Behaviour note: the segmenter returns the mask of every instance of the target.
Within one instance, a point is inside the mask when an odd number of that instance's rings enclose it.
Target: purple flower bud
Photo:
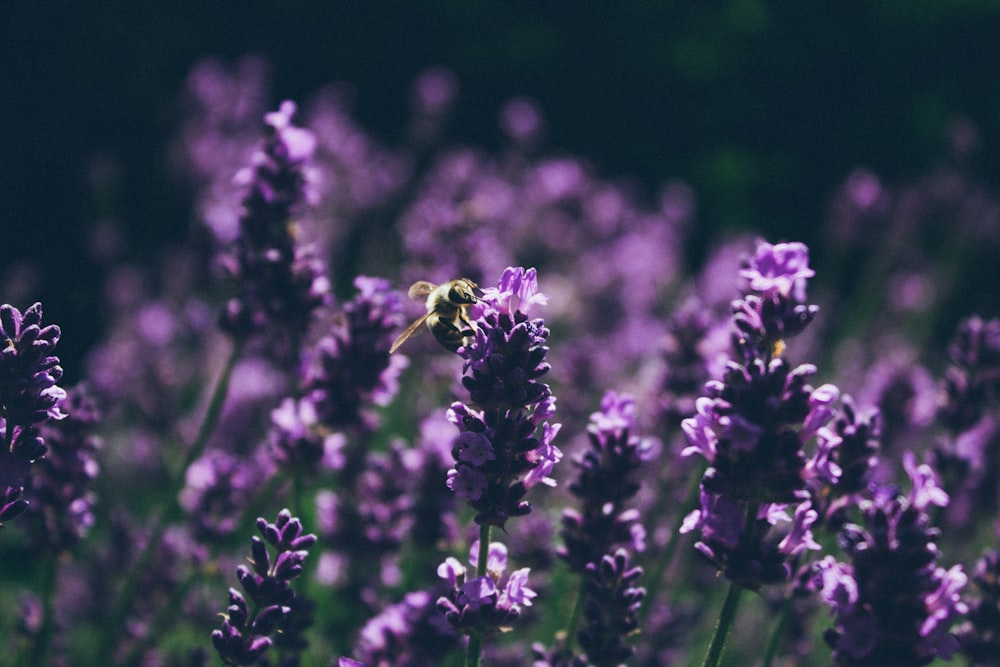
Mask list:
[[[480,467],[487,461],[496,459],[492,446],[487,438],[483,434],[467,431],[460,434],[454,445],[458,448],[458,460],[466,462],[476,467]]]
[[[531,600],[538,595],[536,592],[527,587],[528,579],[530,568],[522,568],[512,572],[508,579],[507,584],[501,596],[511,604],[523,606],[531,606]]]
[[[760,242],[749,267],[740,271],[740,276],[748,281],[749,288],[766,296],[778,295],[786,297],[790,296],[800,303],[805,301],[805,280],[814,276],[816,272],[808,267],[809,258],[807,245],[800,243],[781,243],[773,245],[765,242]]]
[[[465,465],[461,465],[448,471],[446,484],[458,497],[473,501],[478,500],[486,489],[487,483],[485,475],[477,469]]]

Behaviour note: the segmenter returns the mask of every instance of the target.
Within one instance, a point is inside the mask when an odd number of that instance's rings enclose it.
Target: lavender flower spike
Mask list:
[[[485,289],[482,300],[470,307],[470,314],[476,321],[476,334],[470,344],[457,350],[465,360],[463,384],[470,394],[472,405],[453,403],[447,417],[461,431],[453,447],[455,467],[448,471],[447,486],[477,510],[475,521],[482,526],[504,526],[509,517],[525,515],[531,511],[530,504],[523,499],[529,489],[539,484],[555,485],[549,474],[563,453],[553,443],[561,425],[547,422],[556,408],[549,386],[541,380],[550,368],[544,360],[548,349],[544,344],[549,333],[541,319],[529,319],[526,311],[548,300],[538,292],[536,271],[519,267],[505,269],[497,287]]]
[[[222,627],[212,632],[212,641],[222,660],[230,665],[250,665],[259,660],[272,644],[271,635],[281,631],[292,614],[295,594],[290,585],[290,580],[301,574],[307,551],[316,541],[316,536],[311,534],[302,535],[302,523],[286,509],[279,513],[274,524],[258,517],[257,528],[263,539],[252,537],[251,567],[241,565],[236,570],[244,594],[230,588],[229,605],[223,617]],[[272,560],[267,544],[274,549],[275,554]]]
[[[874,498],[861,504],[864,526],[847,524],[838,540],[851,559],[851,564],[839,563],[829,556],[817,565],[814,583],[835,616],[835,627],[825,633],[824,638],[831,647],[837,664],[859,667],[887,665],[925,665],[937,658],[949,659],[959,648],[958,639],[949,631],[952,624],[969,611],[959,594],[968,580],[959,565],[947,570],[935,564],[940,554],[934,542],[940,532],[931,527],[925,510],[928,505],[946,502],[928,467],[916,465],[909,454],[905,466],[914,487],[907,496],[892,489],[875,488]]]
[[[251,165],[237,175],[237,182],[247,187],[240,217],[240,233],[232,252],[222,260],[225,267],[238,281],[238,294],[228,301],[222,320],[223,328],[239,340],[262,335],[270,345],[264,348],[279,359],[296,359],[298,340],[309,324],[312,312],[327,301],[330,288],[324,265],[311,248],[296,243],[294,221],[306,204],[315,198],[309,182],[310,165],[316,141],[311,132],[291,124],[297,106],[286,100],[277,111],[265,115],[266,135],[263,144],[253,156]]]
[[[64,374],[54,351],[61,333],[57,325],[41,326],[42,306],[37,302],[23,312],[8,304],[0,306],[0,383],[0,414],[3,420],[4,447],[0,451],[0,524],[21,514],[27,508],[27,501],[22,497],[24,484],[28,474],[29,464],[45,454],[46,448],[39,430],[41,425],[51,419],[59,420],[66,416],[59,407],[67,393],[56,384]]]
[[[819,517],[809,498],[811,488],[835,484],[842,472],[836,449],[843,440],[828,427],[840,391],[831,384],[813,388],[808,382],[818,369],[809,363],[793,367],[781,356],[784,337],[800,332],[819,308],[805,303],[805,280],[813,275],[804,244],[769,244],[761,242],[753,259],[741,273],[750,292],[732,304],[734,358],[727,362],[722,378],[705,383],[705,395],[695,401],[696,415],[681,422],[689,445],[681,454],[703,456],[709,465],[702,480],[701,508],[691,513],[682,526],[682,533],[701,528],[702,540],[695,547],[721,569],[730,580],[749,590],[789,579],[795,560],[803,550],[819,548],[808,529]],[[788,520],[785,505],[796,504],[791,532],[779,542],[770,527]],[[818,444],[810,457],[804,446],[814,438]]]

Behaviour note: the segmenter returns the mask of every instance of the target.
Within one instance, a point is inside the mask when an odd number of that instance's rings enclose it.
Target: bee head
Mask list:
[[[468,279],[463,279],[454,280],[449,288],[448,299],[451,303],[458,304],[471,304],[480,300],[476,293],[479,287],[475,283]]]

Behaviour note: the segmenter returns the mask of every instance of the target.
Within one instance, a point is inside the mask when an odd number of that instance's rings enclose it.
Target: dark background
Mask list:
[[[304,99],[326,82],[347,81],[356,88],[356,119],[389,145],[402,138],[411,81],[427,65],[444,65],[456,72],[462,88],[449,136],[490,148],[500,144],[496,113],[505,100],[522,93],[538,101],[548,122],[548,147],[587,157],[605,178],[634,177],[652,198],[662,181],[678,178],[691,184],[698,198],[698,223],[689,249],[695,256],[720,229],[754,229],[774,240],[792,238],[810,241],[833,192],[854,166],[868,166],[891,184],[927,169],[943,154],[947,126],[958,117],[974,121],[982,136],[977,173],[988,182],[998,181],[1000,6],[995,2],[908,0],[817,2],[485,2],[470,0],[419,2],[148,2],[105,0],[100,2],[0,3],[0,274],[24,259],[41,267],[35,298],[46,304],[46,319],[64,326],[63,355],[79,355],[101,331],[95,308],[100,271],[81,249],[97,217],[111,214],[125,226],[129,249],[139,262],[153,257],[163,244],[183,238],[190,229],[190,202],[168,173],[164,152],[180,121],[179,92],[193,63],[210,54],[231,61],[248,52],[264,56],[273,64],[275,98]],[[109,199],[96,202],[86,176],[97,155],[116,164],[117,185]]]

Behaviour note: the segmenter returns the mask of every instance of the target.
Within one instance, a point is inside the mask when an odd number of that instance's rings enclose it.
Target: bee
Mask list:
[[[426,298],[426,313],[412,323],[396,338],[390,349],[391,355],[425,323],[441,345],[454,353],[467,339],[475,334],[475,326],[468,318],[468,306],[481,300],[477,297],[478,287],[474,282],[466,278],[459,278],[437,286],[427,281],[417,281],[409,288],[408,296],[412,299]]]

